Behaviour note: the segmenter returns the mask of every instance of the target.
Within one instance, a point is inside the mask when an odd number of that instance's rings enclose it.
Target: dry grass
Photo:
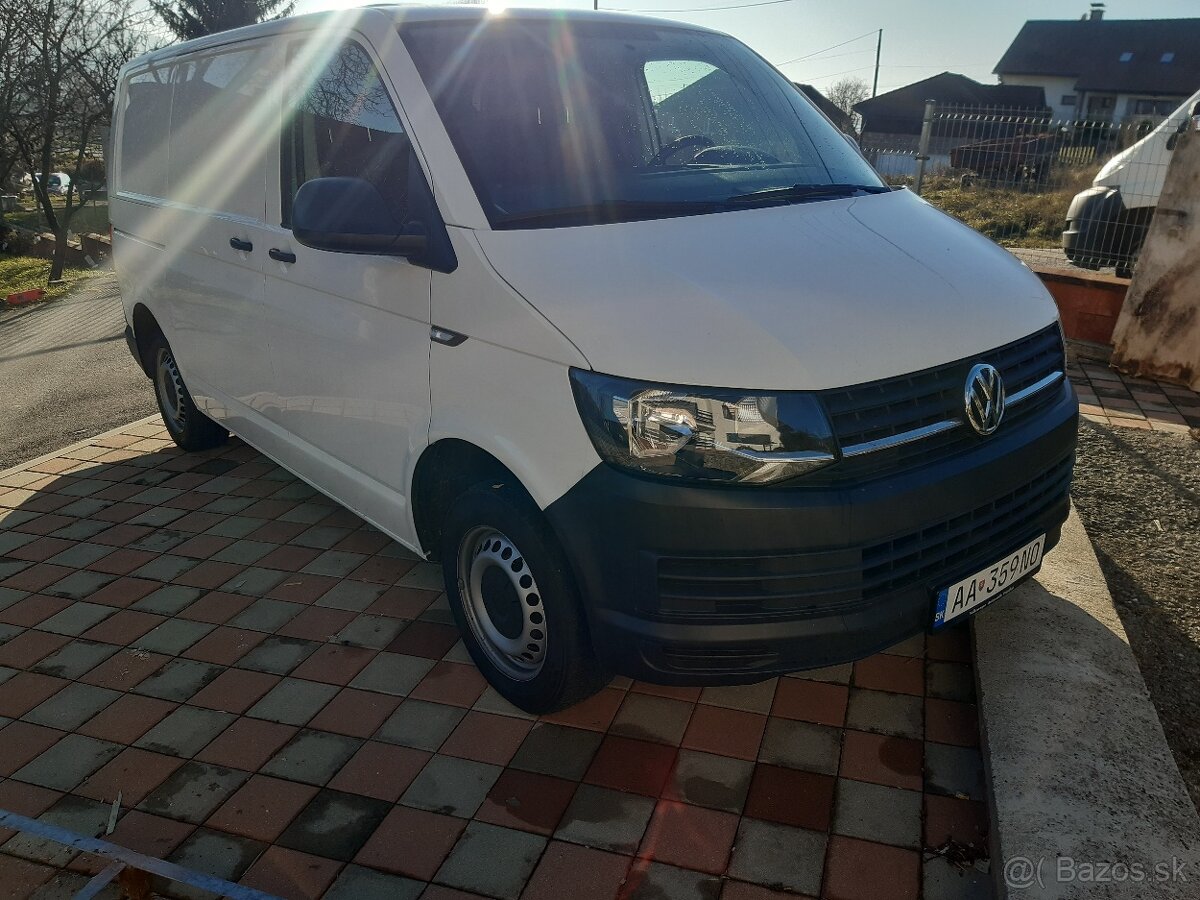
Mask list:
[[[1090,186],[1095,170],[1088,168],[1075,170],[1066,178],[1058,178],[1053,186],[993,186],[979,179],[965,186],[958,177],[942,175],[925,178],[921,197],[1004,246],[1029,248],[1058,246],[1070,202],[1078,192]]]

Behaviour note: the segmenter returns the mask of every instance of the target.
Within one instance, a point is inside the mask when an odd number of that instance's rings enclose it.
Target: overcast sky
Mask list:
[[[781,67],[792,80],[814,84],[823,89],[846,75],[862,77],[869,85],[873,76],[876,30],[884,30],[879,85],[880,93],[944,71],[957,72],[984,82],[996,82],[991,71],[1026,19],[1078,19],[1088,8],[1089,0],[821,0],[786,0],[758,7],[702,12],[691,10],[748,3],[756,0],[600,0],[601,8],[637,9],[654,15],[703,25],[734,34],[777,65],[798,57],[808,57]],[[1106,18],[1167,18],[1200,17],[1200,0],[1109,0]],[[358,0],[299,0],[297,13],[362,5]],[[512,0],[512,6],[586,8],[590,0]]]

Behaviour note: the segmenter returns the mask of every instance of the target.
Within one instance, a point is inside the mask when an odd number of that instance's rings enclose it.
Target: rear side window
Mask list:
[[[322,52],[319,59],[312,59],[313,45],[293,45],[288,53],[289,85],[297,86],[285,101],[291,112],[282,137],[281,156],[282,225],[290,228],[292,203],[297,190],[308,180],[324,177],[357,177],[371,182],[402,218],[407,210],[411,155],[410,143],[375,65],[366,50],[354,41],[344,42],[331,57]],[[309,79],[302,73],[315,67],[317,74]]]
[[[162,68],[136,74],[127,80],[123,96],[123,110],[120,141],[120,156],[117,188],[121,191],[156,197],[164,197],[167,189],[167,155],[166,150],[172,93],[171,68]]]
[[[259,46],[191,58],[177,67],[171,115],[171,132],[169,161],[171,198],[184,204],[262,219],[265,206],[265,181],[264,158],[272,153],[263,123],[269,120],[271,71],[268,46]]]

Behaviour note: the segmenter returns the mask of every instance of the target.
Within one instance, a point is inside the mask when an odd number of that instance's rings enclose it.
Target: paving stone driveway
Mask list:
[[[969,651],[964,630],[908,642],[862,662],[745,687],[706,689],[665,688],[618,679],[599,695],[563,713],[534,720],[508,705],[486,685],[457,640],[437,567],[419,560],[236,440],[214,453],[180,455],[156,421],[145,420],[0,477],[0,807],[89,834],[102,834],[118,794],[123,805],[110,841],[289,898],[636,898],[754,900],[798,894],[834,898],[990,897],[989,875],[954,867],[935,851],[950,840],[981,845],[987,827]],[[67,896],[104,864],[40,840],[0,830],[0,897]]]

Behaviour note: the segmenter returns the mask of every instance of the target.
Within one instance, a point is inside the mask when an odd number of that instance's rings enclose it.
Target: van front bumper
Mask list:
[[[596,653],[612,671],[648,681],[671,684],[735,684],[859,659],[932,627],[936,591],[996,561],[1044,532],[1047,551],[1056,543],[1068,512],[1078,415],[1075,394],[1064,379],[1051,406],[935,464],[851,485],[767,488],[704,487],[640,478],[601,463],[546,511],[565,548],[584,599]]]

